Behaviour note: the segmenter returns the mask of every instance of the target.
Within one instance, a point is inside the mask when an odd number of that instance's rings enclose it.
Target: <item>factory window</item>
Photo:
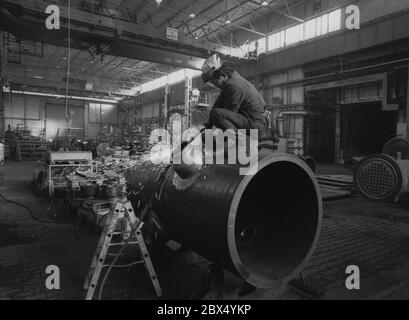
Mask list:
[[[337,31],[341,29],[341,15],[342,17],[341,9],[339,9],[329,13],[328,17],[329,23],[329,32],[332,32]]]
[[[310,20],[308,20],[305,24],[305,39],[303,40],[308,40],[322,35],[326,35],[328,33],[329,27],[329,14],[325,14],[321,16]],[[340,22],[339,25],[340,27]],[[335,23],[334,26],[335,28]]]
[[[304,24],[299,24],[292,27],[286,29],[286,31],[285,44],[288,45],[294,44],[304,40],[304,34],[303,36],[304,30]]]
[[[257,49],[259,54],[267,52],[266,51],[266,38],[262,38],[256,41],[257,45]]]
[[[326,35],[328,32],[329,27],[328,20],[328,14],[326,14],[322,16],[318,18],[317,17],[318,28],[317,32],[317,36]]]
[[[342,16],[341,9],[339,9],[309,20],[304,23],[295,25],[269,35],[268,40],[268,50],[273,51],[295,43],[315,38],[341,29],[341,20]]]
[[[118,122],[117,113],[117,109],[115,105],[107,104],[90,103],[89,106],[89,122],[92,123],[110,123],[114,124]]]
[[[317,36],[317,19],[311,19],[305,23],[305,40],[307,40],[313,38]]]
[[[275,50],[280,48],[284,47],[285,43],[285,30],[281,30],[283,31],[280,31],[270,35],[269,38],[268,43],[268,47],[269,51]]]

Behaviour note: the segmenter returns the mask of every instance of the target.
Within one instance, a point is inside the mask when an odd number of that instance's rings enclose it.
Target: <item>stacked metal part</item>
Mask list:
[[[404,192],[408,192],[409,156],[409,143],[406,139],[400,138],[394,138],[386,143],[383,149],[383,154],[376,154],[368,156],[362,159],[356,172],[354,178],[358,192],[365,198],[374,201],[398,201]]]
[[[400,138],[396,138],[392,139],[386,143],[383,149],[383,154],[389,155],[390,156],[396,159],[409,159],[409,143],[406,139]]]
[[[355,174],[355,182],[359,193],[367,199],[375,201],[398,201],[400,196],[406,191],[408,191],[409,160],[399,160],[384,154],[378,154],[369,156],[360,161],[359,167]]]

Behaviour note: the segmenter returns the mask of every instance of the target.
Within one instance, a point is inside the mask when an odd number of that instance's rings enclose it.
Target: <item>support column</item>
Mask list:
[[[3,73],[2,62],[2,58],[1,47],[0,49],[0,136],[4,135],[5,131],[5,115],[4,96],[3,88],[4,86]],[[1,33],[0,35],[1,37]]]
[[[408,82],[407,86],[406,103],[406,117],[405,126],[406,124],[404,138],[409,139],[409,62],[408,65]]]
[[[3,87],[4,85],[3,78],[0,75],[0,136],[3,136],[5,132],[5,114],[4,97]]]
[[[162,115],[163,113],[163,128],[166,129],[167,129],[169,121],[169,100],[170,88],[169,84],[166,84],[165,88],[165,92],[164,105]]]
[[[186,77],[185,80],[185,113],[183,119],[184,126],[183,131],[189,129],[191,125],[191,100],[192,82],[192,78],[190,77]]]
[[[408,137],[407,133],[407,129],[406,116],[407,110],[401,110],[397,112],[399,113],[398,114],[397,126],[396,135],[397,137],[406,138]]]
[[[342,163],[343,158],[342,160],[341,143],[341,108],[342,107],[338,106],[335,109],[335,163],[338,164]]]

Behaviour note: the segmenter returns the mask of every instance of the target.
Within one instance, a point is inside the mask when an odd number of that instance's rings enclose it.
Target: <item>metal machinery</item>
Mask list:
[[[376,154],[364,158],[360,163],[354,178],[357,189],[360,194],[367,199],[377,201],[398,201],[400,197],[403,193],[408,191],[409,160],[398,160],[388,155],[382,154]]]
[[[151,208],[168,238],[177,241],[243,279],[256,287],[268,289],[274,287],[278,284],[292,280],[302,269],[311,257],[318,239],[322,220],[322,200],[319,186],[313,173],[306,163],[293,155],[278,154],[261,143],[257,173],[251,176],[243,176],[239,174],[240,165],[155,165],[148,161],[140,163],[126,172],[128,195],[136,211],[151,201]],[[182,152],[191,152],[190,144]]]
[[[394,138],[387,142],[383,149],[383,154],[376,154],[368,156],[360,160],[359,164],[354,177],[355,182],[358,192],[367,199],[375,201],[399,201],[402,195],[409,190],[408,182],[409,178],[409,142],[403,138]]]
[[[17,124],[17,127],[15,131],[11,130],[10,124],[6,133],[5,145],[6,143],[8,150],[8,157],[16,161],[22,161],[26,158],[41,158],[46,157],[51,148],[51,143],[45,140],[41,137],[36,137],[32,136],[31,131],[29,130],[21,124]]]
[[[409,159],[409,141],[403,138],[395,138],[393,139],[392,139],[386,143],[383,149],[383,154],[385,154],[391,156],[396,159]]]
[[[69,181],[68,177],[74,173],[78,172],[87,173],[93,173],[94,169],[92,162],[92,152],[86,152],[78,151],[70,152],[61,151],[57,152],[49,152],[47,171],[48,183],[48,192],[50,197],[54,195],[55,188],[66,190],[69,186]]]
[[[191,114],[192,102],[191,98],[192,84],[192,78],[188,77],[186,77],[185,80],[185,106],[184,119],[184,123],[186,127],[187,128],[191,127]]]

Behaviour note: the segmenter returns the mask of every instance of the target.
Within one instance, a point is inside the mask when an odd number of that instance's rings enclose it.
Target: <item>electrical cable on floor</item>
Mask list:
[[[50,224],[71,224],[61,221],[57,221],[45,220],[40,218],[35,215],[31,208],[21,203],[7,199],[4,195],[0,193],[0,198],[4,199],[7,202],[21,207],[27,210],[30,214],[33,219],[34,220],[38,222]]]

